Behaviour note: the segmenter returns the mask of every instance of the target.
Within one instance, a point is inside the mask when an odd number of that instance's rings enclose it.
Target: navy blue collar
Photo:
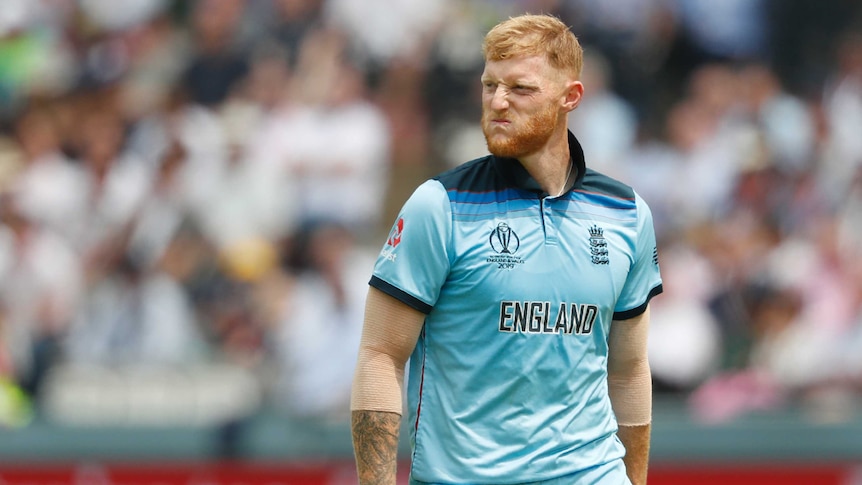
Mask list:
[[[515,187],[539,193],[540,194],[547,195],[539,184],[529,173],[517,159],[492,156],[498,170],[508,183],[510,183]],[[569,130],[568,139],[570,157],[574,164],[573,170],[576,172],[573,188],[580,185],[584,177],[586,169],[583,150],[577,138]]]

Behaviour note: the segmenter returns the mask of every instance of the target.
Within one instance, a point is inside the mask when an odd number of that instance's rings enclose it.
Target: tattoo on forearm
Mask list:
[[[352,428],[353,444],[360,484],[365,485],[395,485],[397,454],[400,424],[401,417],[396,413],[373,411],[353,411],[351,420]]]

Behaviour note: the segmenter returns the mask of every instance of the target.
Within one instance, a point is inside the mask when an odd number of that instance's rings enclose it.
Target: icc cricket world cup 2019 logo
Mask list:
[[[501,222],[497,226],[495,230],[493,230],[490,236],[490,243],[492,248],[499,254],[513,254],[518,250],[520,243],[519,237],[517,235],[505,222]]]
[[[497,264],[497,269],[512,269],[518,264],[522,264],[525,260],[514,255],[520,247],[520,239],[516,232],[505,222],[500,222],[491,232],[489,236],[489,243],[495,254],[488,258],[486,262]]]

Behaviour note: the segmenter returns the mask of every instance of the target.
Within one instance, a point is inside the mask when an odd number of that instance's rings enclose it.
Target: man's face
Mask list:
[[[560,75],[548,63],[543,56],[529,56],[497,61],[487,61],[482,76],[483,91],[482,100],[482,127],[489,151],[497,157],[520,158],[535,153],[545,145],[565,117],[561,103],[564,96],[564,90]]]

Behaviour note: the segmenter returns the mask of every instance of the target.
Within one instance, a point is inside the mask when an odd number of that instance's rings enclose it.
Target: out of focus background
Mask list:
[[[633,185],[654,210],[665,293],[654,300],[650,354],[656,393],[651,483],[862,484],[862,3],[854,0],[201,0],[4,0],[0,9],[0,483],[355,483],[347,418],[348,399],[370,268],[399,207],[418,184],[436,173],[486,153],[478,123],[482,36],[497,21],[524,12],[556,14],[572,27],[586,48],[585,99],[569,119],[592,167]]]

